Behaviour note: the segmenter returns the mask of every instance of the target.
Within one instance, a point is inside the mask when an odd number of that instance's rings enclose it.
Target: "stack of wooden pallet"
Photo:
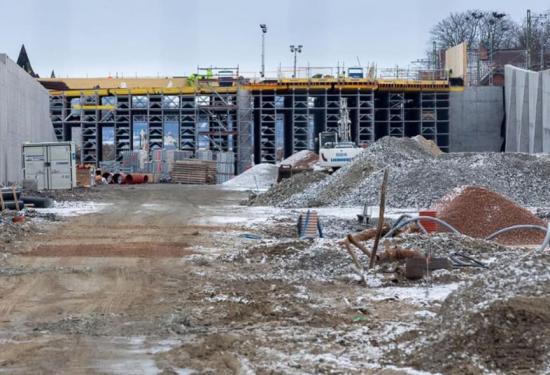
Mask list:
[[[175,161],[170,174],[172,182],[186,184],[216,184],[216,162],[214,161],[191,159],[184,159],[186,160]]]

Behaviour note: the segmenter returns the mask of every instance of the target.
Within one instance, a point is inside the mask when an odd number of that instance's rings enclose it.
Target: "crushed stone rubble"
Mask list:
[[[302,240],[294,238],[261,240],[238,252],[220,255],[219,259],[228,262],[269,264],[274,276],[291,280],[297,282],[306,280],[327,281],[339,280],[344,281],[359,281],[353,269],[351,258],[344,248],[340,243],[341,238],[334,237],[314,240]],[[451,254],[456,253],[464,254],[482,262],[491,267],[499,259],[515,259],[523,249],[512,249],[497,243],[449,233],[439,233],[431,235],[408,234],[384,240],[382,248],[396,246],[419,251],[424,254],[436,257],[447,257]],[[466,279],[485,270],[478,268],[470,268],[453,279]],[[361,252],[356,250],[357,259],[365,266],[369,264],[369,258]],[[366,244],[368,248],[372,248],[373,240],[368,240]],[[380,264],[382,271],[386,269],[386,264]],[[448,278],[441,278],[441,282],[447,282]],[[402,279],[404,285],[410,283]]]
[[[460,253],[475,257],[491,258],[497,255],[501,257],[506,254],[510,254],[510,256],[516,256],[517,252],[507,247],[497,243],[473,238],[465,235],[441,232],[443,233],[434,233],[429,235],[419,234],[404,234],[400,236],[387,239],[384,240],[384,246],[398,246],[409,249],[416,249],[427,255],[438,257],[448,256],[453,253]]]
[[[301,150],[292,155],[285,159],[280,162],[281,165],[289,165],[293,168],[298,168],[309,169],[314,167],[318,163],[319,157],[315,152],[308,150]]]
[[[550,261],[550,253],[533,251],[513,258],[506,257],[498,260],[491,268],[491,272],[483,272],[459,288],[446,299],[437,317],[426,330],[426,339],[420,343],[408,343],[415,348],[401,360],[415,368],[427,371],[441,371],[447,374],[510,373],[544,373],[550,351]]]
[[[311,185],[321,181],[327,177],[327,174],[322,172],[310,171],[296,174],[290,178],[283,180],[263,194],[261,194],[251,200],[247,203],[260,206],[269,206],[274,205],[291,197],[296,194],[301,193],[306,188]]]
[[[52,221],[56,221],[57,217],[54,215],[39,213],[33,210],[26,210],[26,220],[21,223],[14,223],[12,220],[15,214],[14,211],[0,211],[0,252],[4,251],[9,244],[21,240],[30,235],[38,230],[37,226],[29,219],[34,218],[40,218]]]
[[[387,197],[387,206],[397,208],[413,207],[418,208],[428,208],[434,205],[439,199],[459,186],[468,185],[482,186],[505,196],[521,205],[529,207],[547,207],[550,200],[550,191],[547,187],[547,183],[550,178],[550,158],[518,153],[456,153],[435,155],[413,139],[384,137],[373,144],[350,164],[340,169],[328,177],[310,185],[302,191],[274,203],[280,207],[353,206],[378,204],[380,186],[383,174],[383,168],[390,167],[390,172]]]
[[[272,185],[276,183],[278,174],[278,167],[272,164],[262,163],[254,166],[244,172],[225,182],[222,185],[227,188],[233,189],[256,190],[264,190],[269,189]]]

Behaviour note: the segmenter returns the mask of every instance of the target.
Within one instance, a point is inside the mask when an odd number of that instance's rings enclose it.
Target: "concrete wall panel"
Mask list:
[[[550,153],[550,70],[546,70],[541,74],[542,78],[542,88],[541,92],[542,114],[541,118],[542,124],[542,152],[546,153]]]
[[[516,100],[516,116],[515,120],[517,124],[516,128],[516,137],[517,141],[516,146],[516,151],[521,152],[529,152],[529,97],[528,93],[529,87],[529,82],[527,72],[523,71],[524,72],[516,72],[515,77],[515,86],[514,88]]]
[[[452,92],[450,95],[450,121],[451,141],[450,152],[478,152],[501,151],[503,143],[503,138],[501,134],[502,123],[504,119],[504,100],[502,87],[491,86],[493,87],[484,86],[482,87],[466,87],[463,92]]]
[[[534,72],[507,65],[505,69],[505,90],[507,119],[506,124],[506,151],[513,152],[524,152],[533,153],[550,152],[550,109],[548,109],[550,97],[549,88],[550,83],[549,72]]]
[[[0,54],[0,184],[6,184],[12,182],[20,182],[22,178],[21,164],[21,145],[25,142],[50,142],[56,140],[49,113],[49,101],[48,92],[38,82],[4,54]]]
[[[529,153],[538,153],[542,152],[542,75],[537,72],[529,72],[528,77],[529,85],[528,95],[529,139]]]
[[[505,99],[506,121],[507,124],[506,129],[506,144],[505,149],[510,150],[515,149],[516,145],[518,141],[515,127],[508,126],[510,122],[516,123],[516,119],[517,115],[516,95],[514,90],[509,89],[505,89]],[[510,66],[505,66],[505,88],[510,88],[516,86],[516,77],[515,70]],[[513,121],[510,119],[514,119]]]

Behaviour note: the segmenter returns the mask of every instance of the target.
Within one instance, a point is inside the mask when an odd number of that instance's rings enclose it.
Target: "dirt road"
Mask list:
[[[216,374],[261,373],[402,373],[391,369],[381,370],[378,363],[384,346],[397,347],[396,335],[412,325],[412,311],[432,309],[396,301],[391,295],[366,304],[361,302],[366,289],[348,281],[345,274],[334,277],[341,269],[325,267],[326,251],[334,253],[335,242],[324,242],[320,251],[307,250],[312,243],[294,239],[291,221],[242,229],[237,219],[254,219],[255,211],[236,207],[245,194],[204,187],[187,187],[175,185],[148,185],[136,187],[110,187],[101,194],[101,202],[109,204],[102,211],[73,218],[10,248],[9,254],[0,264],[0,373],[19,374],[187,374],[193,371]],[[243,231],[256,233],[268,239],[259,245],[253,240],[240,237]],[[348,265],[347,255],[338,253],[330,259]]]
[[[117,188],[105,192],[104,202],[111,204],[102,212],[73,218],[43,235],[35,236],[18,247],[3,266],[4,270],[16,270],[14,275],[0,278],[0,372],[17,373],[156,373],[153,355],[156,349],[164,346],[162,336],[169,333],[168,323],[175,308],[175,297],[188,286],[185,279],[190,267],[184,258],[193,253],[193,245],[210,246],[213,242],[208,232],[225,230],[216,226],[192,225],[193,221],[210,216],[219,207],[237,203],[243,194],[167,185],[149,185],[137,188]]]

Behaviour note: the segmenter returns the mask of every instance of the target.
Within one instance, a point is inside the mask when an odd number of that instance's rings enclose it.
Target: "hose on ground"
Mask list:
[[[499,230],[485,238],[486,241],[489,241],[497,237],[502,234],[513,230],[524,229],[540,230],[546,233],[547,229],[546,227],[541,226],[537,225],[523,224],[521,225],[515,225],[503,228]]]
[[[548,226],[546,231],[546,235],[540,248],[539,247],[539,251],[544,251],[550,242],[550,223],[548,223]]]
[[[484,268],[488,268],[485,264],[465,254],[457,252],[455,252],[449,256],[450,259],[453,264],[453,267],[471,267]]]
[[[429,216],[424,216],[410,217],[412,215],[404,214],[398,218],[396,222],[388,233],[381,238],[391,237],[397,230],[410,223],[417,222],[421,229],[426,233],[428,232],[423,228],[419,222],[421,220],[434,221],[444,226],[455,234],[461,234],[458,230],[448,223],[438,218]],[[539,251],[544,251],[550,243],[550,222],[547,227],[536,225],[527,224],[515,225],[501,229],[485,238],[485,240],[489,241],[498,236],[511,230],[524,229],[538,230],[546,233],[544,240],[539,249]]]
[[[402,214],[395,222],[392,227],[392,228],[398,225],[403,219],[408,218],[412,218],[414,217],[408,214]],[[424,234],[428,234],[428,232],[420,222],[417,223],[417,224]]]
[[[390,237],[399,229],[404,226],[410,223],[419,221],[420,220],[430,221],[434,221],[442,225],[448,229],[455,234],[460,234],[460,232],[455,228],[446,222],[438,218],[429,216],[418,216],[406,220],[401,222],[397,225],[396,225],[382,238]]]

